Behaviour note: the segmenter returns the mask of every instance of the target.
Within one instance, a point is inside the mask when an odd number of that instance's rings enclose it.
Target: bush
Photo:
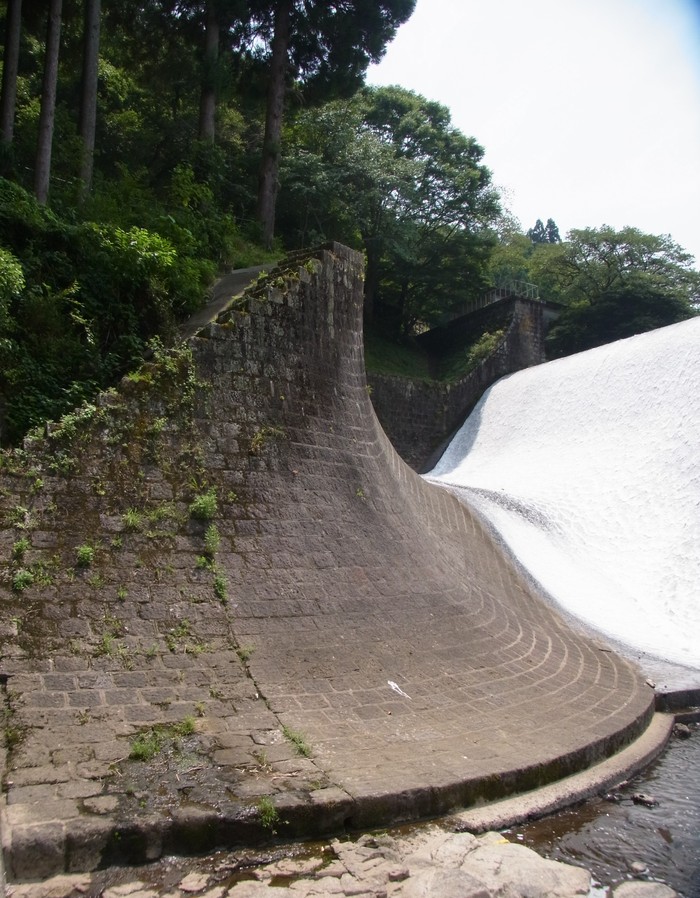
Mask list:
[[[76,565],[81,568],[88,568],[93,562],[95,553],[95,549],[91,546],[85,544],[80,546],[76,550]]]
[[[216,495],[214,489],[211,489],[195,497],[189,506],[189,513],[191,517],[198,520],[207,521],[214,518],[218,510],[218,505]]]
[[[12,589],[16,592],[22,592],[33,584],[35,579],[34,575],[31,570],[22,569],[15,573],[12,578]]]

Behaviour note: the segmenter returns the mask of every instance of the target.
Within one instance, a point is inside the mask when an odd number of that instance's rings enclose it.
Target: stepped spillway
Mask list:
[[[700,683],[700,395],[700,318],[691,320],[516,373],[496,383],[484,396],[427,478],[456,492],[489,521],[523,566],[567,612],[624,645],[634,656],[658,658],[689,669],[675,673],[683,683]]]

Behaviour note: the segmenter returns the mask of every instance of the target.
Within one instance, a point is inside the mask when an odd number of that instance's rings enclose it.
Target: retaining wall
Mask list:
[[[544,361],[545,305],[533,300],[518,298],[500,300],[487,307],[418,337],[419,344],[433,356],[440,356],[470,342],[470,337],[498,329],[505,329],[504,336],[494,352],[467,375],[455,383],[429,382],[402,377],[369,373],[368,378],[372,391],[372,401],[378,417],[396,450],[415,471],[426,471],[432,467],[455,431],[462,423],[488,387],[503,376]]]

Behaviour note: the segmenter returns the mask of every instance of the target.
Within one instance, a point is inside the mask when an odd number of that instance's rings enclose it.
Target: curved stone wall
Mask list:
[[[383,824],[444,812],[527,789],[586,767],[634,739],[650,721],[654,694],[632,666],[572,631],[529,588],[476,518],[451,495],[424,482],[397,456],[374,415],[365,380],[361,328],[363,262],[358,254],[336,245],[278,268],[179,349],[158,354],[111,393],[1,459],[0,658],[8,742],[2,827],[8,873],[18,879],[215,847],[278,833],[288,837]]]

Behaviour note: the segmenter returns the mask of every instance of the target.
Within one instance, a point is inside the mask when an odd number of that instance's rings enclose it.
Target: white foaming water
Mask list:
[[[625,646],[700,671],[700,322],[698,318],[525,370],[503,379],[489,389],[426,479],[453,490],[489,520],[525,568],[566,611]]]

